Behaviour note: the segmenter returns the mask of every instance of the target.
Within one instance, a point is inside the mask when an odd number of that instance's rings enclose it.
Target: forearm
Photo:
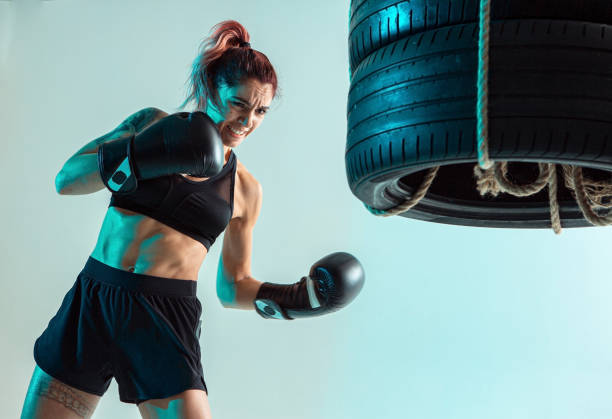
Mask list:
[[[217,293],[220,301],[225,308],[230,308],[246,310],[254,310],[254,301],[258,291],[262,283],[250,277],[248,277],[232,283],[226,283],[222,285],[217,284]]]
[[[231,308],[246,310],[254,310],[254,301],[262,282],[258,281],[251,277],[248,277],[235,282],[235,299],[233,304]]]
[[[147,108],[135,113],[122,122],[119,126],[112,131],[102,136],[91,141],[85,145],[66,161],[61,170],[56,177],[55,184],[57,192],[61,194],[86,194],[95,192],[105,188],[100,175],[97,152],[100,145],[112,141],[131,137],[151,124],[166,115],[163,111],[153,107]]]
[[[76,195],[93,193],[105,188],[100,175],[97,152],[100,145],[107,142],[130,137],[134,132],[134,128],[130,125],[122,125],[113,131],[90,142],[66,161],[55,180],[56,191],[60,194],[67,195]]]
[[[59,194],[68,195],[72,195],[87,194],[95,192],[105,188],[99,173],[97,158],[97,152],[90,154],[82,154],[73,156],[64,166],[60,172],[56,175],[55,182],[56,190]]]

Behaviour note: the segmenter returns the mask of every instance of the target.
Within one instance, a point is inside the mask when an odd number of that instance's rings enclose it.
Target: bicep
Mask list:
[[[224,306],[229,307],[234,307],[237,303],[237,282],[251,276],[251,262],[252,230],[243,224],[243,220],[237,219],[233,219],[226,229],[223,241],[223,246],[220,259],[219,258],[216,282],[216,292],[219,299]]]
[[[223,241],[222,257],[222,261],[225,277],[232,282],[242,279],[251,275],[252,234],[252,227],[247,224],[242,220],[238,218],[231,221],[226,230]]]
[[[251,275],[251,264],[252,248],[253,230],[261,208],[262,195],[261,186],[255,181],[247,195],[245,212],[243,216],[232,219],[226,229],[223,241],[222,260],[224,270],[231,276],[233,281],[242,279]]]

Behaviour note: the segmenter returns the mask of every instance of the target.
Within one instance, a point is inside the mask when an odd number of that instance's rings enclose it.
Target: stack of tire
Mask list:
[[[543,228],[550,227],[549,199],[546,191],[522,198],[505,195],[483,197],[476,191],[473,168],[477,161],[476,103],[477,91],[479,0],[352,0],[350,8],[349,49],[351,82],[347,110],[348,127],[345,160],[347,177],[352,193],[371,209],[385,210],[401,203],[419,186],[427,169],[440,165],[438,174],[428,193],[417,206],[401,214],[406,217],[443,223],[478,226]],[[593,179],[610,179],[612,166],[612,0],[490,0],[491,6],[489,68],[489,155],[493,161],[509,161],[509,173],[516,184],[532,182],[538,175],[537,162],[579,165]],[[565,186],[559,173],[559,202],[563,227],[588,226],[570,191]]]

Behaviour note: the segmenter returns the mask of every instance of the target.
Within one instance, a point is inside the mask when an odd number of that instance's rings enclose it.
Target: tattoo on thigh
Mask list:
[[[80,416],[84,418],[90,416],[92,412],[92,408],[87,403],[82,396],[78,395],[72,388],[54,379],[41,381],[37,388],[37,394],[43,397],[61,402],[66,407],[74,411]]]

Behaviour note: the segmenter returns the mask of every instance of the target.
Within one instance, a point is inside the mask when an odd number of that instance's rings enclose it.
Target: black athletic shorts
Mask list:
[[[166,398],[189,389],[207,390],[203,377],[199,340],[201,327],[201,305],[196,296],[196,281],[171,279],[132,273],[111,267],[90,257],[74,284],[65,296],[58,311],[34,345],[34,357],[38,366],[49,375],[75,388],[101,396],[107,389],[113,376],[117,380],[121,402],[138,403],[149,399]]]

